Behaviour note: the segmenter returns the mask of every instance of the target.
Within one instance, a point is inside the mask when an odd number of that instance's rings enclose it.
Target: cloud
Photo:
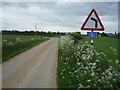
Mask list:
[[[2,20],[3,27],[1,28],[5,29],[9,29],[26,30],[34,30],[34,25],[36,21],[38,24],[38,30],[44,30],[48,31],[49,30],[56,31],[60,31],[64,32],[71,31],[80,30],[80,28],[81,26],[92,9],[96,9],[102,21],[105,26],[106,30],[106,32],[110,30],[111,27],[111,31],[109,32],[113,32],[119,28],[117,28],[118,18],[118,7],[116,2],[106,2],[108,3],[102,2],[101,3],[95,2],[84,3],[82,2],[3,2],[2,5],[3,10],[2,13],[3,22]],[[84,32],[83,30],[82,32]]]

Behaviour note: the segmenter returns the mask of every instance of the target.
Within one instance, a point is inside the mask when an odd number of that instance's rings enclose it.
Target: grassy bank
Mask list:
[[[12,35],[3,35],[2,38],[2,62],[4,62],[8,60],[16,55],[20,54],[20,53],[33,47],[34,46],[35,46],[49,39],[49,38],[38,36],[26,36]]]
[[[120,88],[119,85],[120,81],[119,74],[119,67],[120,69],[119,61],[120,60],[116,59],[117,51],[118,50],[114,51],[115,47],[116,47],[117,50],[117,47],[118,46],[110,44],[108,48],[107,49],[107,45],[104,48],[104,44],[102,44],[102,42],[103,40],[100,40],[101,38],[98,38],[98,43],[96,38],[95,44],[96,42],[95,49],[93,50],[91,50],[89,43],[89,38],[85,37],[85,39],[84,41],[80,41],[79,43],[75,45],[74,42],[70,36],[64,36],[60,38],[59,50],[58,54],[58,58],[57,79],[57,83],[59,88]],[[107,57],[109,56],[109,53],[104,52],[104,50],[106,47],[106,51],[109,47],[111,51],[111,55],[114,57],[113,58]],[[107,37],[105,41],[110,40],[109,37],[107,40]],[[111,47],[113,48],[111,50],[110,46]],[[110,43],[114,43],[114,39],[113,42]],[[108,41],[108,43],[106,42],[108,45],[109,43]],[[113,55],[115,54],[115,58]],[[103,48],[103,51],[99,51],[102,50]],[[98,45],[101,44],[101,46]],[[99,47],[99,49],[96,48]],[[104,39],[105,39],[105,37],[103,38]]]

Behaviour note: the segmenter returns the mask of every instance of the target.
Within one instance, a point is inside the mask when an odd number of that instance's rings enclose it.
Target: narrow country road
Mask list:
[[[2,70],[2,87],[5,88],[56,88],[56,73],[57,61],[57,57],[58,43],[59,39],[57,38],[51,38],[51,39],[30,49],[16,56],[7,62],[3,63]]]

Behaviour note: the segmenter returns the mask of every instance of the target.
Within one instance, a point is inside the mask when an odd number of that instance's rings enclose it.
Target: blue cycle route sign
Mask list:
[[[87,36],[88,34],[88,37],[92,38],[96,38],[97,36],[97,32],[88,32]]]

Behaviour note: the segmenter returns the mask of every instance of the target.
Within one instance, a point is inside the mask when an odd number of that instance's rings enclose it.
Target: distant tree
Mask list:
[[[117,35],[117,36],[120,40],[120,31]]]
[[[102,34],[98,32],[97,31],[97,36]]]
[[[107,34],[103,32],[101,35],[103,36],[107,36]]]

